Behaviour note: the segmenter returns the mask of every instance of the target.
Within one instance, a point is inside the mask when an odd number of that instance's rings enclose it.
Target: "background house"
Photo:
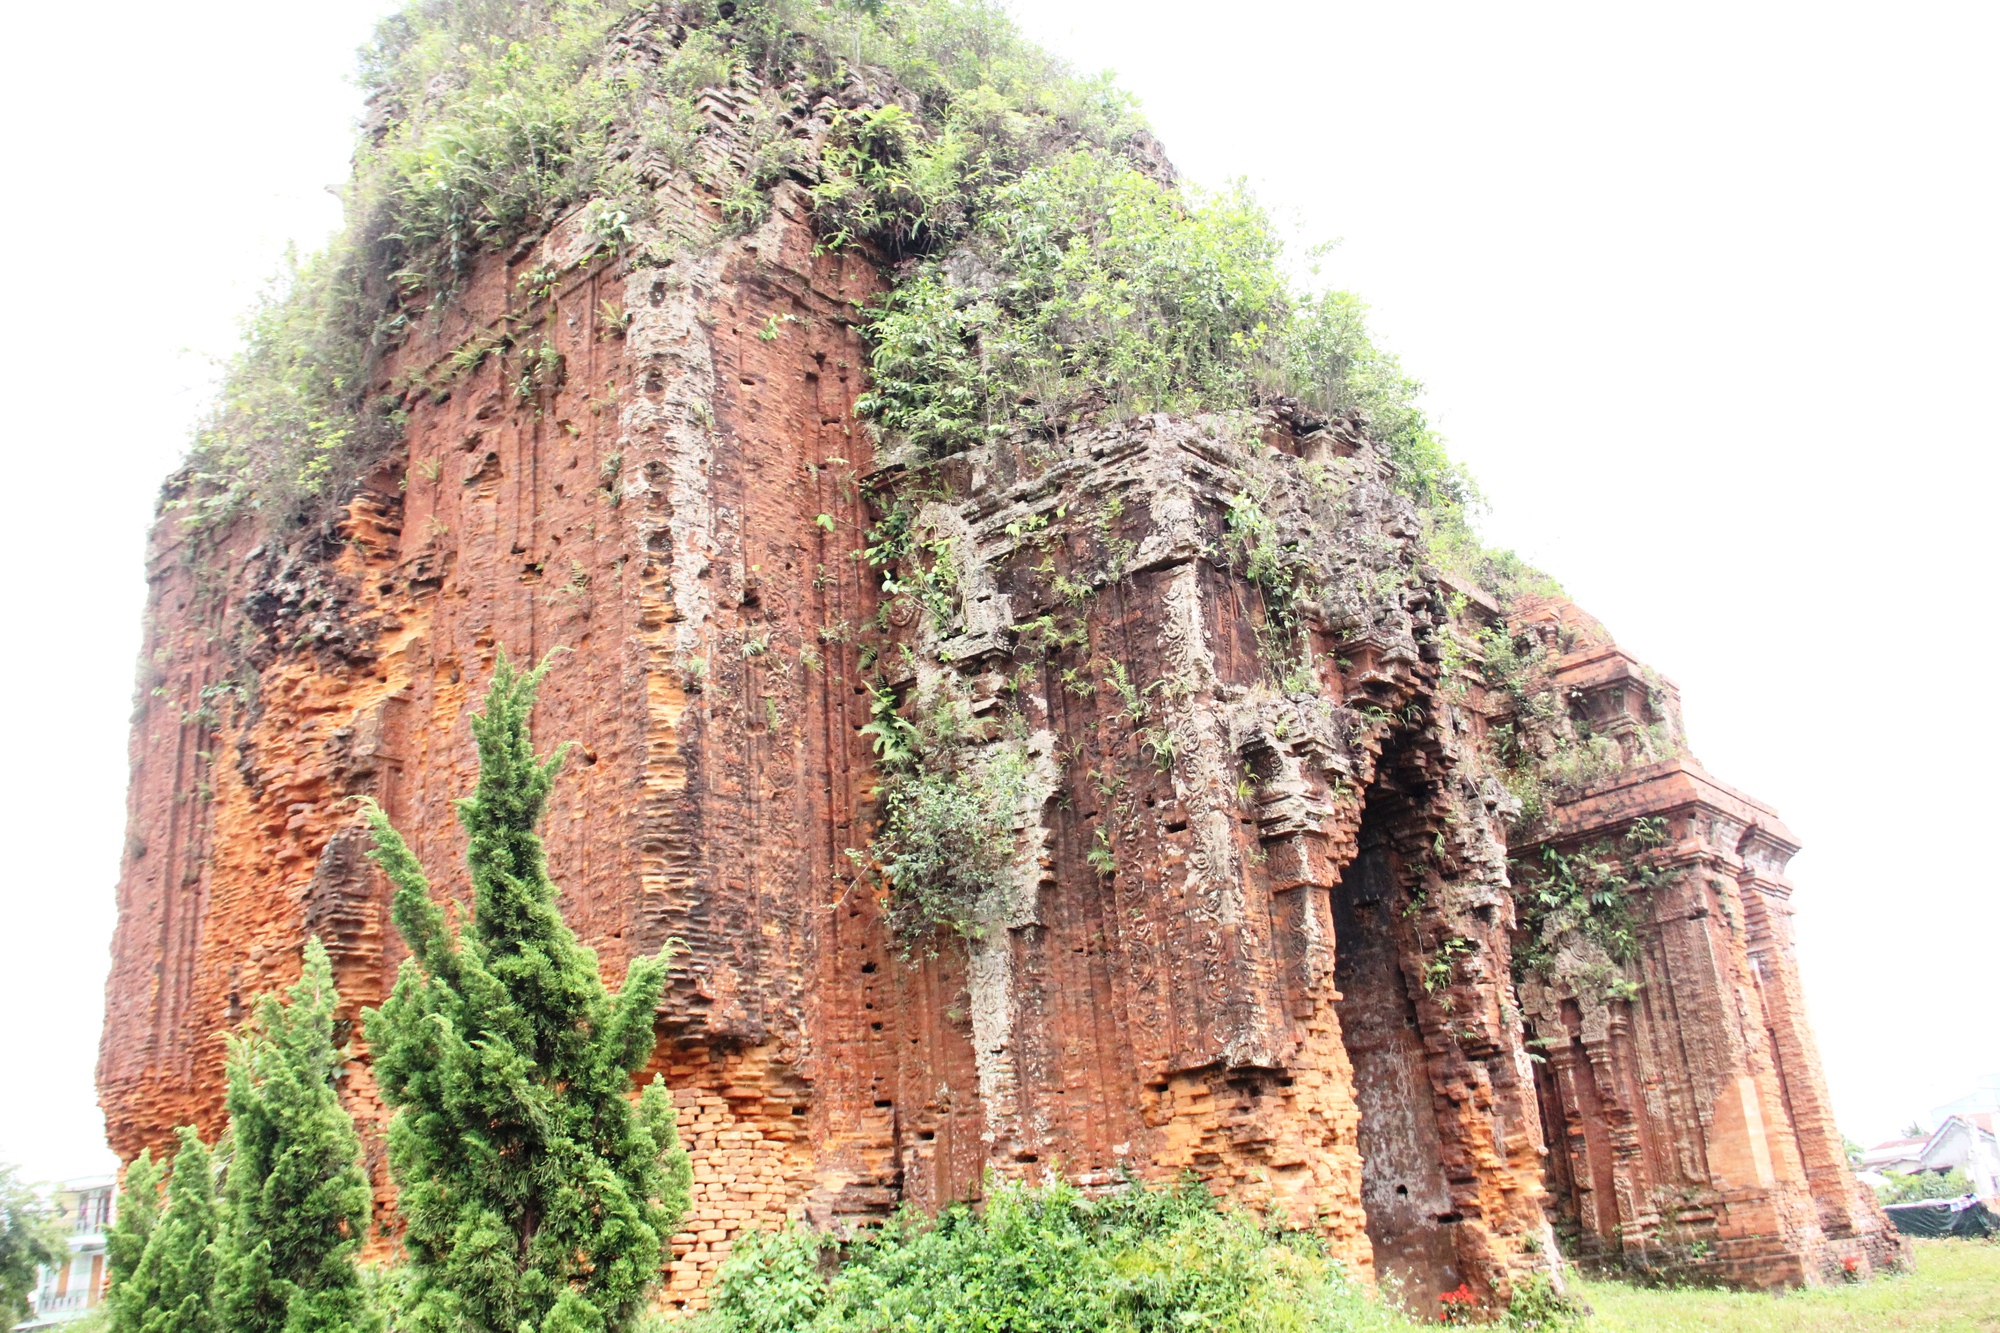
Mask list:
[[[1993,1112],[1947,1116],[1926,1142],[1920,1160],[1921,1169],[1939,1171],[1959,1168],[1964,1170],[1975,1195],[1988,1200],[2000,1198],[2000,1132]]]
[[[103,1301],[107,1280],[105,1269],[105,1236],[115,1215],[116,1178],[102,1175],[64,1182],[56,1190],[55,1201],[68,1233],[69,1257],[63,1264],[41,1268],[41,1279],[31,1298],[35,1315],[16,1327],[17,1331],[47,1328],[80,1317]]]
[[[1973,1193],[1984,1200],[2000,1200],[2000,1115],[1983,1112],[1946,1115],[1929,1136],[1889,1140],[1863,1152],[1859,1160],[1860,1178],[1871,1185],[1886,1183],[1888,1174],[1908,1175],[1923,1171],[1940,1173],[1962,1168]]]
[[[1888,1140],[1864,1151],[1860,1156],[1858,1164],[1863,1175],[1873,1174],[1879,1178],[1891,1174],[1909,1174],[1922,1169],[1921,1161],[1924,1146],[1929,1142],[1928,1135]]]

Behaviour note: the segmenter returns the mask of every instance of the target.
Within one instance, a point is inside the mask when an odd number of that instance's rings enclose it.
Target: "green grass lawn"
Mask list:
[[[1701,1290],[1647,1290],[1607,1281],[1581,1282],[1577,1287],[1596,1313],[1589,1327],[1597,1333],[1890,1333],[1919,1330],[1958,1333],[2000,1333],[2000,1244],[1970,1241],[1917,1240],[1916,1271],[1861,1284],[1772,1295]]]

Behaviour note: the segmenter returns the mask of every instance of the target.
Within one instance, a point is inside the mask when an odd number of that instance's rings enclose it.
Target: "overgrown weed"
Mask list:
[[[1403,1329],[1416,1327],[1367,1295],[1310,1234],[1263,1224],[1242,1211],[1222,1212],[1199,1182],[1187,1181],[1170,1188],[1149,1188],[1136,1183],[1093,1198],[1060,1181],[1041,1187],[996,1183],[978,1210],[956,1205],[934,1220],[910,1209],[841,1246],[828,1236],[799,1228],[739,1240],[717,1278],[712,1309],[700,1323],[706,1333],[846,1333],[888,1328],[929,1331],[1047,1329],[1157,1333],[1197,1328],[1222,1333]]]

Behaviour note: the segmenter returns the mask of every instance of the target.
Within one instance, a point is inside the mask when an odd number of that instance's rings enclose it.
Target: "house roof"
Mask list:
[[[1863,1152],[1859,1160],[1860,1167],[1870,1171],[1893,1170],[1904,1173],[1921,1168],[1923,1152],[1928,1139],[1910,1138],[1887,1141]]]
[[[1954,1115],[1946,1117],[1927,1141],[1927,1145],[1937,1143],[1954,1134],[1964,1132],[1991,1138],[1996,1136],[1993,1125],[1994,1116],[1984,1114],[1969,1114],[1965,1115]]]
[[[1934,1132],[1912,1152],[1907,1141],[1897,1147],[1898,1156],[1881,1158],[1885,1161],[1896,1161],[1908,1157],[1915,1158],[1922,1169],[1942,1171],[1956,1166],[1967,1165],[1975,1158],[1990,1155],[1999,1139],[1992,1128],[1993,1116],[1953,1115],[1945,1118]],[[1864,1155],[1864,1164],[1870,1164],[1868,1155]]]

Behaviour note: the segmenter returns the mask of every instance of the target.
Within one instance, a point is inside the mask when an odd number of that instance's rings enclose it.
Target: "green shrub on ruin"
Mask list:
[[[231,1152],[225,1179],[223,1232],[218,1244],[217,1317],[222,1333],[363,1333],[381,1323],[369,1310],[354,1260],[370,1215],[373,1192],[359,1164],[361,1144],[334,1085],[343,1057],[333,1041],[338,998],[327,953],[316,937],[306,944],[301,978],[283,1003],[274,995],[264,997],[255,1020],[229,1042],[227,1102]]]
[[[392,917],[410,951],[389,1001],[366,1019],[382,1099],[397,1110],[387,1133],[409,1263],[398,1327],[430,1333],[578,1333],[629,1327],[661,1272],[669,1241],[688,1207],[691,1171],[677,1134],[673,1102],[659,1077],[632,1101],[633,1075],[653,1054],[655,1013],[666,979],[666,954],[632,960],[620,992],[606,990],[595,957],[562,921],[537,828],[563,756],[539,758],[531,745],[529,717],[546,666],[520,672],[502,655],[473,728],[481,763],[476,790],[458,805],[473,901],[469,923],[456,924],[435,900],[422,866],[379,808],[370,807],[376,859],[395,887]]]
[[[1477,488],[1462,467],[1450,458],[1441,439],[1418,404],[1423,386],[1404,371],[1398,358],[1377,348],[1367,334],[1365,305],[1352,293],[1332,291],[1296,297],[1289,312],[1284,339],[1286,386],[1310,406],[1332,417],[1358,413],[1368,422],[1369,433],[1394,466],[1398,486],[1428,510],[1449,515],[1453,522],[1479,500]]]
[[[1631,1000],[1638,990],[1621,969],[1639,957],[1641,916],[1632,903],[1633,895],[1658,889],[1672,874],[1657,867],[1646,854],[1667,840],[1665,820],[1654,817],[1638,819],[1615,840],[1602,840],[1565,851],[1544,845],[1538,858],[1513,864],[1517,930],[1512,962],[1517,982],[1532,973],[1577,994],[1587,994],[1598,1000]],[[1566,960],[1565,946],[1574,940],[1594,945],[1599,957],[1590,961]]]
[[[545,229],[566,206],[603,188],[611,171],[611,137],[637,81],[604,61],[606,40],[614,25],[637,8],[634,4],[571,0],[543,4],[497,3],[492,0],[426,0],[384,20],[364,63],[364,83],[387,125],[366,169],[387,252],[404,262],[392,276],[404,290],[446,290],[481,251]]]
[[[352,250],[338,244],[306,260],[289,259],[287,273],[262,297],[245,322],[242,347],[226,368],[217,398],[196,432],[176,503],[197,532],[218,528],[246,509],[257,508],[280,530],[305,517],[324,517],[325,503],[343,501],[354,481],[381,460],[400,438],[401,412],[393,400],[369,397],[368,386],[383,346],[365,311],[367,278]]]
[[[382,23],[362,62],[371,111],[357,145],[345,227],[324,252],[298,264],[253,315],[175,499],[199,525],[216,526],[253,507],[275,528],[327,517],[361,476],[393,453],[407,391],[376,392],[383,356],[456,287],[478,254],[536,236],[574,205],[592,199],[606,245],[621,244],[651,217],[651,172],[682,173],[719,206],[727,230],[755,224],[787,173],[809,178],[822,245],[872,245],[885,259],[919,259],[869,318],[876,380],[864,413],[937,453],[1017,422],[1054,430],[1090,413],[1241,406],[1276,393],[1296,393],[1331,411],[1366,411],[1413,496],[1449,507],[1469,493],[1415,406],[1415,385],[1367,342],[1353,298],[1293,296],[1276,261],[1280,246],[1262,213],[1239,191],[1210,195],[1167,182],[1130,98],[1103,79],[1082,79],[1022,37],[1001,8],[984,0],[691,0],[665,6],[619,0],[417,0]],[[860,86],[901,99],[841,113],[816,162],[803,162],[762,98],[739,121],[747,154],[734,166],[697,150],[712,128],[695,104],[705,88],[752,90],[791,83],[811,98]]]
[[[496,0],[421,0],[383,22],[363,59],[362,82],[377,118],[357,143],[343,229],[323,251],[289,267],[247,320],[242,349],[226,367],[217,401],[195,435],[180,503],[197,529],[213,528],[254,507],[274,529],[328,517],[357,479],[386,458],[401,437],[401,401],[372,390],[383,357],[434,295],[448,292],[481,250],[546,227],[562,209],[599,184],[605,171],[605,136],[613,94],[596,71],[610,26],[630,5],[596,3],[521,4]]]
[[[1633,763],[1649,763],[1683,753],[1683,746],[1666,721],[1666,701],[1662,682],[1648,670],[1645,675],[1654,721],[1637,733],[1621,739],[1595,731],[1588,718],[1572,708],[1569,693],[1557,683],[1554,672],[1559,659],[1574,647],[1570,629],[1562,628],[1552,644],[1503,620],[1478,631],[1479,671],[1491,695],[1503,704],[1505,719],[1492,727],[1490,748],[1500,765],[1500,777],[1520,806],[1508,820],[1520,843],[1548,833],[1557,803],[1571,799]],[[1561,596],[1559,586],[1509,553],[1484,552],[1473,567],[1508,608],[1522,594]]]
[[[889,293],[868,326],[873,387],[856,409],[938,455],[1020,424],[1052,433],[1087,415],[1246,405],[1284,314],[1277,242],[1260,210],[1243,194],[1202,197],[1166,184],[1111,154],[1081,148],[1052,158],[991,193],[965,245],[925,265]]]
[[[858,866],[878,874],[886,890],[886,918],[907,955],[934,952],[941,938],[971,939],[980,936],[993,919],[1015,871],[1015,827],[1028,786],[1026,762],[1014,743],[974,744],[972,719],[959,699],[922,701],[916,723],[903,718],[893,691],[879,686],[872,693],[871,721],[861,729],[876,749],[880,827],[864,852],[849,853]]]

